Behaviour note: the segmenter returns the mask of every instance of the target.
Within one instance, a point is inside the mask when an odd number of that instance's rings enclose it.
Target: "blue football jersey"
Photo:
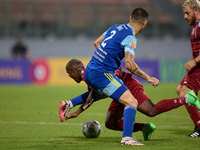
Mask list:
[[[135,36],[135,32],[133,28],[128,24],[123,24],[121,25],[115,25],[111,27],[105,32],[102,34],[105,36],[103,40],[100,44],[100,45],[96,50],[93,55],[92,58],[87,66],[88,67],[92,69],[104,71],[111,72],[115,71],[120,65],[121,64],[121,60],[124,58],[125,54],[125,52],[130,52],[135,58],[135,52],[137,41],[137,40]]]

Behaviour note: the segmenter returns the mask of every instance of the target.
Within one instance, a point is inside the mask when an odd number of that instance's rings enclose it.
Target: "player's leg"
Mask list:
[[[125,84],[130,91],[132,95],[136,98],[138,102],[138,106],[137,110],[138,110],[143,113],[147,115],[152,114],[153,114],[157,113],[155,109],[153,104],[147,101],[149,98],[144,91],[143,87],[140,82],[139,82],[131,76],[126,76]],[[145,141],[150,139],[153,132],[156,128],[154,124],[150,123],[144,124],[139,123],[135,123],[134,127],[134,131],[142,131],[143,135],[143,139],[141,140]]]
[[[114,130],[123,131],[123,118],[122,120],[123,116],[123,111],[108,111],[106,117],[105,124],[106,128]]]
[[[108,109],[108,110],[105,122],[105,126],[110,129],[114,130],[123,131],[123,114],[124,106],[118,102],[114,100],[113,100],[110,105]],[[151,123],[139,123],[135,122],[133,132],[135,132],[142,131],[143,135],[143,136],[142,140],[147,141],[145,140],[150,140],[151,135],[152,133],[155,129],[155,125]]]
[[[139,111],[148,116],[153,117],[164,112],[166,112],[179,107],[183,105],[188,103],[188,98],[184,96],[182,97],[181,97],[170,99],[164,99],[160,101],[155,105],[149,100],[144,101],[141,105],[138,106],[138,111]]]
[[[176,91],[178,95],[179,97],[181,92],[182,87],[182,86],[183,85],[179,84],[176,89]]]
[[[123,114],[124,122],[123,127],[124,125],[123,132],[123,137],[124,139],[125,137],[127,142],[131,140],[127,140],[132,138],[132,133],[134,125],[137,105],[138,105],[137,100],[133,97],[131,93],[121,80],[111,73],[100,73],[96,71],[92,70],[88,76],[91,76],[91,80],[87,80],[87,76],[86,75],[86,80],[89,84],[91,86],[97,91],[101,91],[108,96],[116,100],[120,103],[125,106]],[[97,76],[101,78],[94,78],[94,76]],[[135,140],[134,143],[135,145]]]
[[[138,81],[133,78],[127,78],[126,81],[127,86],[130,90],[133,96],[137,99],[138,103],[138,107],[137,110],[147,115],[153,115],[157,114],[157,112],[155,108],[153,103],[149,100],[149,98],[146,94],[143,89],[143,87]],[[150,140],[152,134],[156,128],[156,126],[155,125],[151,123],[143,124],[139,123],[135,123],[134,127],[134,131],[142,131],[143,135],[142,141]],[[130,83],[132,84],[129,84]]]
[[[193,106],[190,106],[186,104],[185,106],[190,116],[190,117],[195,125],[195,127],[194,132],[193,132],[189,135],[187,136],[192,137],[200,137],[200,116],[199,112],[197,108]],[[190,88],[184,85],[180,85],[180,83],[177,88],[177,94],[178,92],[180,96],[184,95],[186,93],[191,90]]]
[[[151,117],[155,116],[164,112],[171,111],[169,110],[175,109],[189,102],[187,100],[187,97],[184,96],[182,97],[175,98],[169,99],[164,99],[158,102],[155,106],[156,111],[157,113],[152,115]]]
[[[123,135],[121,143],[121,145],[144,145],[140,143],[133,140],[132,136],[132,132],[134,127],[136,111],[137,111],[137,107],[138,103],[136,99],[134,98],[129,90],[126,90],[121,96],[118,101],[125,106],[123,114],[124,123],[123,126]]]
[[[190,117],[195,125],[194,131],[190,134],[187,136],[192,137],[200,137],[200,118],[199,111],[196,107],[192,106],[189,106],[187,103],[185,106],[190,116]]]
[[[125,107],[123,114],[124,122],[123,135],[124,141],[122,145],[126,144],[133,145],[144,145],[140,143],[130,139],[132,139],[132,133],[135,120],[135,117],[137,105],[137,100],[135,99],[127,88],[121,80],[114,75],[114,73],[108,73],[98,72],[97,70],[93,70],[87,67],[85,73],[85,77],[87,84],[93,88],[93,89],[101,94],[103,93],[104,94],[118,101],[124,105]]]
[[[123,114],[124,106],[118,102],[114,100],[112,100],[108,109],[105,121],[105,126],[109,129],[121,131],[123,131]]]
[[[135,96],[138,100],[139,105],[137,110],[147,115],[148,116],[153,117],[164,112],[177,108],[185,104],[190,103],[188,104],[193,105],[197,104],[199,105],[198,101],[195,101],[198,103],[194,103],[194,101],[198,99],[197,98],[195,95],[191,95],[191,92],[194,92],[190,90],[186,91],[186,94],[187,95],[176,98],[168,99],[164,99],[160,101],[155,105],[150,101],[152,100],[145,100],[148,98],[144,92],[145,91],[141,90],[137,92],[140,93]],[[141,98],[137,98],[137,95],[141,96],[139,97]],[[140,102],[143,101],[142,103]]]
[[[109,129],[121,131],[123,131],[123,116],[124,106],[118,102],[114,100],[113,100],[110,105],[108,109],[105,122],[105,126]],[[135,121],[133,132],[143,131],[144,130],[148,127],[149,123],[136,123]]]

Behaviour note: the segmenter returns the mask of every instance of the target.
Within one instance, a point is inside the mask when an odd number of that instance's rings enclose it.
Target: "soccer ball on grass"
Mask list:
[[[85,123],[82,128],[83,135],[88,138],[96,138],[100,135],[101,131],[101,126],[99,122],[94,120],[90,120],[86,122]]]

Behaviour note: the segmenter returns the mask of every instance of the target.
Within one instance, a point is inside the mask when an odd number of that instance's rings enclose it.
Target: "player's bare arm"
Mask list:
[[[188,72],[195,66],[200,62],[200,55],[194,59],[189,61],[185,64],[186,72],[187,73]]]
[[[95,48],[98,48],[100,44],[104,38],[104,35],[102,35],[98,38],[97,38],[93,44],[94,44]]]
[[[81,113],[84,111],[83,106],[85,104],[82,104],[77,110],[76,112],[71,113],[67,114],[65,120],[72,119],[70,118],[75,118]]]
[[[97,94],[94,90],[91,90],[90,94],[89,94],[87,99],[86,102],[79,107],[76,112],[71,113],[67,114],[65,120],[67,120],[71,118],[75,118],[79,116],[78,115],[88,108],[92,105],[94,99],[94,95]],[[101,96],[100,94],[100,99],[103,99],[108,97],[104,94],[102,94]],[[87,102],[88,99],[88,104]]]
[[[131,73],[144,79],[148,81],[149,76],[141,70],[138,66],[134,61],[134,57],[131,53],[127,52],[125,52],[125,66],[127,70],[131,72]]]
[[[86,101],[82,108],[85,110],[86,109],[90,106],[91,106],[95,99],[95,95],[98,95],[101,96],[98,98],[103,99],[104,99],[108,97],[107,95],[103,94],[100,95],[94,90],[92,89],[88,96]],[[98,100],[100,99],[96,99],[96,101]]]
[[[89,106],[92,105],[93,101],[94,101],[94,97],[96,93],[93,89],[92,89],[89,94],[85,103],[83,107],[83,109],[85,109]]]
[[[194,59],[194,62],[197,63],[195,64],[200,63],[200,55]]]
[[[159,86],[159,80],[153,77],[149,77],[146,73],[142,71],[134,61],[134,57],[131,53],[127,52],[125,52],[125,66],[127,70],[128,70],[133,74],[142,78],[151,83],[153,83],[153,85],[155,88],[158,84]]]

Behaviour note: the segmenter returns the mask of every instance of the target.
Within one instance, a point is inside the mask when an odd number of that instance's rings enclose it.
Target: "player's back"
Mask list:
[[[122,25],[114,25],[103,34],[105,37],[101,43],[100,44],[100,45],[94,53],[90,62],[88,65],[89,68],[94,69],[98,69],[110,72],[108,71],[114,71],[120,66],[121,62],[121,61],[124,57],[124,46],[123,41],[128,39],[133,40],[133,39],[137,41],[134,35],[134,30],[128,24],[124,24]]]

